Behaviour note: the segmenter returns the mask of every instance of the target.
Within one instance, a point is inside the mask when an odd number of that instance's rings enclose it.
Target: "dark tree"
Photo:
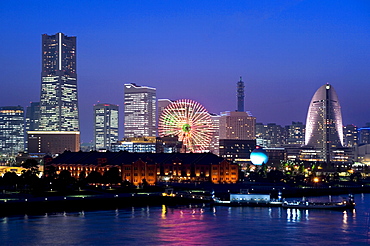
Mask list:
[[[104,180],[105,183],[110,184],[114,184],[121,183],[122,181],[119,170],[117,167],[113,167],[109,169],[109,170],[105,172],[103,176]]]
[[[101,174],[100,173],[96,171],[91,171],[93,172],[90,172],[88,176],[86,178],[86,182],[89,183],[102,183],[103,179]]]
[[[14,172],[6,172],[4,175],[2,180],[4,185],[9,187],[10,188],[15,188],[15,186],[19,183],[19,179],[18,175]]]
[[[32,174],[36,174],[36,176],[39,172],[39,163],[34,159],[28,159],[24,162],[23,162],[21,166],[24,168],[30,170]]]

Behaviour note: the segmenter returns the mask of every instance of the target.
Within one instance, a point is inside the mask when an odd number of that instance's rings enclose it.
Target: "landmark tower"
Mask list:
[[[343,146],[343,130],[341,110],[337,94],[332,85],[328,84],[325,84],[318,89],[313,96],[309,106],[306,123],[305,145],[322,151],[322,157],[325,162],[330,162],[331,158],[331,152],[332,150]]]
[[[40,107],[40,115],[39,130],[44,131],[79,131],[79,118],[78,109],[77,86],[76,61],[76,37],[71,37],[67,36],[62,33],[58,33],[54,35],[42,34],[42,71],[41,75],[42,79],[41,84]]]

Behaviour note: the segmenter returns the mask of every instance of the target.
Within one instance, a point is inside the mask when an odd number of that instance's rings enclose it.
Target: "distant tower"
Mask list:
[[[58,33],[54,35],[42,35],[42,71],[41,75],[42,79],[41,85],[40,106],[40,115],[39,130],[44,131],[79,131],[79,119],[78,110],[77,87],[76,60],[76,37],[71,37],[67,36],[62,33]]]
[[[118,137],[119,129],[118,122],[119,116],[118,118],[119,109],[118,105],[110,104],[98,104],[94,106],[94,146],[96,150],[102,149],[111,150],[111,144],[118,142]]]
[[[331,151],[335,148],[343,146],[343,130],[341,110],[337,94],[334,89],[330,84],[325,84],[318,89],[311,100],[307,116],[306,124],[305,145],[313,147],[322,150],[323,156],[323,160],[326,162],[330,162]]]
[[[237,102],[238,106],[237,111],[240,112],[244,112],[244,88],[245,88],[243,80],[242,82],[242,77],[240,77],[240,81],[237,82]]]
[[[156,136],[156,121],[157,107],[156,88],[153,88],[145,86],[139,86],[133,83],[124,85],[124,138],[133,137],[145,137]]]

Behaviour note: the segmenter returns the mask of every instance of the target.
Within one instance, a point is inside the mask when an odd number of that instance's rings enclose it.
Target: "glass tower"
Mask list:
[[[76,37],[71,37],[67,36],[62,33],[58,33],[54,35],[42,35],[42,74],[40,104],[40,115],[39,130],[44,131],[79,131],[78,103],[77,94],[76,56]]]
[[[98,104],[94,106],[94,146],[96,150],[102,149],[111,150],[111,144],[116,143],[118,140],[119,129],[118,122],[119,117],[118,116],[119,109],[118,105],[110,104]]]
[[[15,156],[19,152],[24,150],[24,111],[23,107],[19,106],[10,106],[6,107],[0,107],[0,152],[9,156]]]
[[[129,84],[125,84],[124,87],[124,137],[145,137],[156,136],[156,119],[157,107],[156,92],[156,88],[154,88],[143,86],[139,86],[133,83]]]

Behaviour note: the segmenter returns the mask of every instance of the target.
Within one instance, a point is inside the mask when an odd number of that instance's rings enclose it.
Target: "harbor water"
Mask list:
[[[4,217],[0,217],[0,240],[2,245],[366,245],[370,243],[369,230],[370,194],[355,194],[356,209],[348,211],[314,210],[287,209],[279,207],[257,207],[195,206],[157,206],[133,207],[113,210],[95,211],[83,211],[63,213],[52,213],[40,215],[23,215]],[[322,197],[316,199],[328,199],[328,197]],[[340,199],[338,196],[330,199]]]

